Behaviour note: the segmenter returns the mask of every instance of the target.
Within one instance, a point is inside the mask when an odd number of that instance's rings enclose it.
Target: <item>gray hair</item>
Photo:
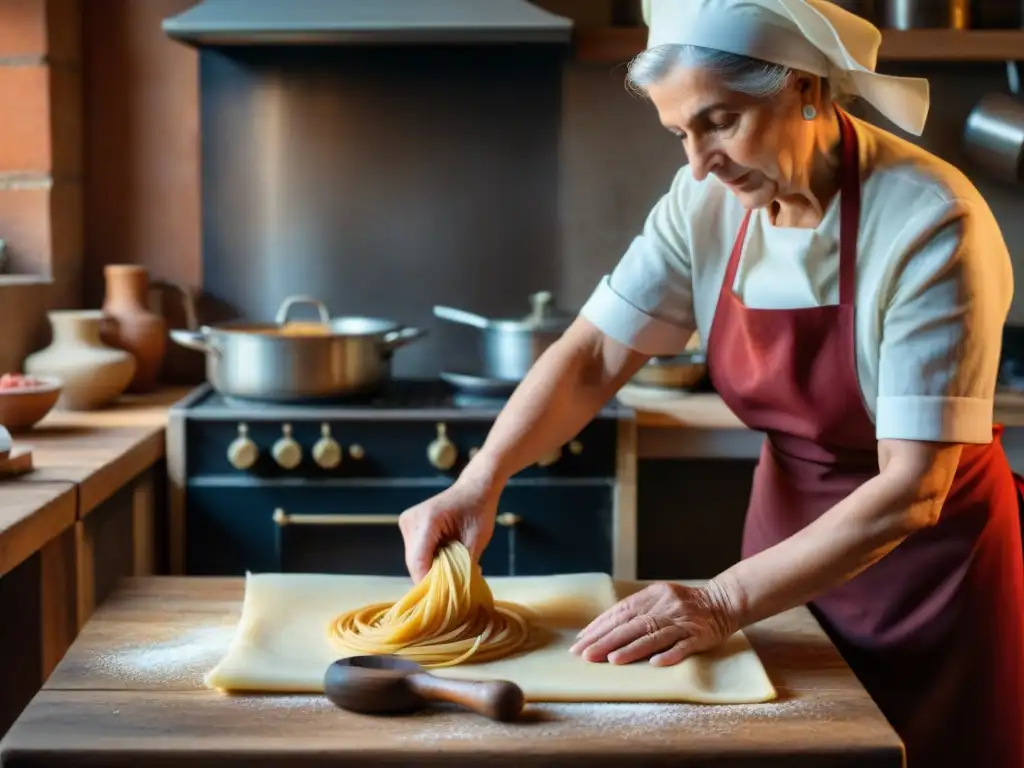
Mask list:
[[[666,44],[643,51],[633,59],[628,68],[627,86],[643,95],[647,87],[658,82],[680,67],[693,66],[707,69],[720,78],[730,90],[757,98],[770,98],[781,92],[790,80],[794,70],[784,66],[744,56],[693,45]]]

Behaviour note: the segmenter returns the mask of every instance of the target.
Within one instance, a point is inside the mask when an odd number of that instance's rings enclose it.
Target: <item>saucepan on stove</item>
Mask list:
[[[434,307],[433,312],[436,317],[479,329],[482,335],[482,376],[492,380],[520,381],[544,351],[561,336],[573,321],[574,316],[555,307],[552,293],[542,290],[529,296],[533,311],[521,318],[489,318],[475,313],[440,305]]]
[[[206,353],[206,377],[213,387],[226,396],[244,399],[283,402],[330,399],[372,392],[391,379],[391,355],[399,348],[425,335],[425,331],[389,319],[357,316],[331,317],[324,303],[307,296],[291,296],[283,302],[273,323],[258,324],[239,321],[201,328],[197,331],[173,330],[170,335],[177,344]],[[292,310],[303,303],[317,309],[318,319],[305,321],[290,319]]]

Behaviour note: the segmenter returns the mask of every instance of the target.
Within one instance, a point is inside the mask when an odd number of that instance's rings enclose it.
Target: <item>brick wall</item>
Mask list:
[[[7,242],[7,254],[15,275],[0,275],[0,372],[19,369],[24,357],[47,340],[46,312],[51,308],[79,306],[83,263],[83,229],[81,47],[80,0],[3,0],[0,4],[0,222],[0,238]]]

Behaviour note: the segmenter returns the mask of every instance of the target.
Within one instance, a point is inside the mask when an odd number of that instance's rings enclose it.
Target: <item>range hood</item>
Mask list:
[[[201,0],[196,5],[176,16],[163,20],[163,29],[170,38],[194,45],[252,45],[256,44],[343,45],[518,43],[569,43],[573,20],[550,13],[526,0]]]

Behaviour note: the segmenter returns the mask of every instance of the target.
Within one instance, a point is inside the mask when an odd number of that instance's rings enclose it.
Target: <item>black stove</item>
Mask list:
[[[172,407],[169,415],[167,457],[171,489],[171,564],[175,572],[199,575],[240,575],[246,572],[336,572],[405,576],[403,543],[396,524],[400,512],[448,487],[482,444],[508,397],[466,391],[439,379],[395,379],[374,393],[326,401],[275,403],[225,397],[205,383]],[[618,418],[623,411],[612,402],[572,440],[511,479],[501,499],[497,530],[480,564],[487,575],[518,575],[597,571],[611,573]]]

